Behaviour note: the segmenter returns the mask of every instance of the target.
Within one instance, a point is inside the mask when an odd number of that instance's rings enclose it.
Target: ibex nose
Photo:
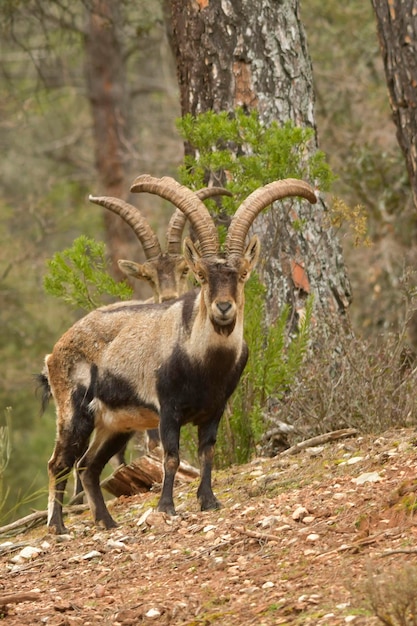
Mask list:
[[[229,311],[232,306],[232,305],[230,302],[226,301],[220,301],[222,302],[217,302],[216,305],[219,311],[224,315]]]

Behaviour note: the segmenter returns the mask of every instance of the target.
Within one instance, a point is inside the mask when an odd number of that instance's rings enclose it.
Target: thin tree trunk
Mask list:
[[[372,0],[373,5],[376,16],[380,46],[382,54],[393,117],[397,130],[397,139],[405,157],[413,195],[415,207],[417,208],[417,42],[417,0]]]
[[[176,0],[165,0],[168,31],[176,62],[181,98],[182,114],[197,114],[211,109],[215,111],[232,111],[235,107],[256,108],[265,122],[276,120],[281,123],[290,120],[299,126],[315,128],[312,70],[303,28],[299,17],[297,0]],[[291,201],[291,217],[289,210],[283,210],[282,203],[256,219],[255,228],[261,238],[263,253],[262,275],[267,288],[268,317],[275,318],[284,302],[290,302],[294,313],[303,311],[308,293],[314,293],[316,314],[322,320],[343,316],[350,302],[350,286],[347,278],[339,244],[325,218],[326,208],[323,200],[311,207],[307,202]],[[294,221],[304,224],[301,230],[293,227]],[[313,152],[317,147],[315,143],[310,147]]]
[[[110,0],[92,0],[88,14],[87,33],[85,43],[87,89],[92,111],[96,166],[99,178],[96,189],[92,191],[97,195],[107,195],[126,199],[129,189],[128,170],[127,166],[128,154],[127,149],[129,133],[127,84],[122,46],[119,37],[118,26],[120,22],[118,3]],[[104,211],[104,221],[108,247],[112,262],[113,273],[119,278],[123,276],[118,269],[117,259],[133,259],[137,254],[137,242],[131,230],[120,218],[109,211]],[[91,211],[99,210],[92,207]]]

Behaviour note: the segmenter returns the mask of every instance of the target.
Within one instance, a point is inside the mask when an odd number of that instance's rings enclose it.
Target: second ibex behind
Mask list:
[[[116,525],[105,504],[99,483],[101,471],[109,459],[136,430],[159,427],[164,453],[164,477],[158,510],[170,514],[175,514],[173,495],[174,478],[179,464],[180,427],[191,421],[198,429],[198,451],[201,468],[201,478],[197,493],[202,511],[221,506],[212,491],[211,476],[218,425],[229,397],[236,387],[247,361],[248,351],[243,338],[244,286],[259,257],[259,239],[255,236],[245,243],[251,223],[262,210],[276,200],[291,196],[301,196],[316,203],[315,191],[306,183],[295,179],[277,181],[256,190],[238,208],[229,227],[224,252],[220,252],[217,230],[204,204],[188,189],[169,178],[156,179],[150,176],[140,176],[133,182],[132,191],[154,193],[168,200],[182,210],[191,223],[199,242],[198,248],[187,238],[184,244],[184,258],[202,289],[190,292],[176,300],[158,304],[140,305],[127,302],[97,309],[78,321],[62,336],[46,359],[42,377],[46,394],[52,393],[57,407],[57,434],[55,448],[49,463],[49,484],[48,525],[58,533],[66,532],[62,517],[62,505],[67,475],[87,444],[92,431],[94,436],[87,450],[77,464],[89,505],[96,523],[108,529]]]

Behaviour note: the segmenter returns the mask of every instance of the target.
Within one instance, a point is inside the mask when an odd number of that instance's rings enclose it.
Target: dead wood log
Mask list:
[[[102,482],[102,486],[113,495],[117,497],[124,495],[131,495],[148,492],[154,485],[161,484],[163,479],[163,465],[161,459],[154,455],[148,454],[133,461],[128,465],[119,467],[109,478]],[[181,462],[176,475],[176,481],[187,483],[192,481],[199,476],[199,470],[185,462]]]

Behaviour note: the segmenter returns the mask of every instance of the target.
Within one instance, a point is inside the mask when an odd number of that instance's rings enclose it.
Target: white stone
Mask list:
[[[101,552],[100,552],[96,550],[93,550],[89,552],[82,556],[82,559],[86,560],[90,560],[96,557],[100,557],[102,556]]]
[[[301,506],[298,506],[292,514],[292,519],[295,521],[302,521],[303,518],[308,515],[308,511],[305,507]]]
[[[37,557],[43,551],[39,548],[28,546],[27,546],[23,548],[19,554],[20,557],[24,559],[29,560]]]
[[[363,484],[367,482],[377,482],[382,480],[380,475],[376,472],[365,472],[359,476],[355,479],[352,481],[358,485],[359,485]]]

